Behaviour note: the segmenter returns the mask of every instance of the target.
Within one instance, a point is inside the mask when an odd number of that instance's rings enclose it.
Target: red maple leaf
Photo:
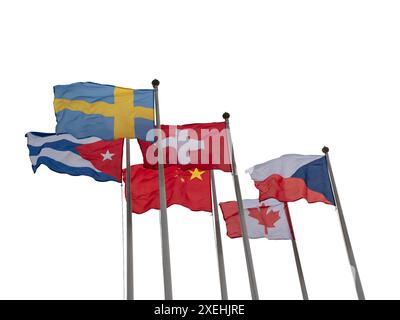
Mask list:
[[[269,207],[265,206],[262,206],[258,208],[250,208],[248,209],[249,213],[249,216],[254,218],[257,219],[260,225],[264,225],[265,229],[265,234],[268,235],[268,228],[273,228],[276,226],[274,225],[280,218],[280,216],[279,211],[272,211],[268,212]]]

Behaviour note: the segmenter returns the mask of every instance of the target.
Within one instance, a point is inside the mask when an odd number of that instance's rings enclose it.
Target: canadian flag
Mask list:
[[[267,238],[271,240],[294,240],[294,236],[292,228],[287,204],[278,201],[274,199],[269,199],[260,203],[258,199],[252,200],[243,200],[243,203],[245,211],[245,219],[249,238],[255,239],[260,238]],[[227,235],[231,238],[242,237],[238,206],[236,201],[226,202],[220,203],[227,229]]]
[[[224,122],[219,122],[215,123],[207,123],[180,125],[176,126],[168,125],[161,125],[162,135],[162,139],[161,143],[163,150],[163,158],[165,166],[175,165],[184,170],[192,169],[196,168],[200,170],[219,170],[231,172],[231,167],[230,150],[228,149],[227,130]],[[158,154],[157,143],[142,140],[138,140],[139,145],[142,152],[144,166],[147,168],[156,168],[158,163]]]

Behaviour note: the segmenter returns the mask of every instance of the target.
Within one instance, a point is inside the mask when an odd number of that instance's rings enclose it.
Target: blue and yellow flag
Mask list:
[[[54,95],[55,93],[54,106],[57,120],[56,133],[59,134],[68,133],[77,138],[98,137],[104,140],[112,140],[122,138],[137,138],[145,140],[147,132],[154,127],[154,89],[136,90],[109,85],[105,85],[89,82],[80,82],[67,85],[60,85],[54,86]]]

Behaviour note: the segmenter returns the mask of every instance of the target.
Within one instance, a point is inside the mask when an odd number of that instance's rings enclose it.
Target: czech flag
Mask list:
[[[58,134],[48,133],[30,132],[26,134],[28,144],[29,154],[33,170],[35,173],[39,166],[43,164],[55,172],[68,174],[74,176],[84,175],[89,176],[98,181],[113,181],[122,182],[122,167],[123,139],[108,141],[101,140],[100,138],[93,137],[82,139],[78,139],[69,134]]]
[[[259,189],[259,200],[262,201],[272,198],[282,202],[292,202],[301,199],[306,199],[309,203],[322,202],[328,204],[335,205],[334,197],[331,186],[327,165],[327,161],[325,156],[317,155],[306,155],[288,154],[255,166],[247,170],[254,182],[257,189]]]

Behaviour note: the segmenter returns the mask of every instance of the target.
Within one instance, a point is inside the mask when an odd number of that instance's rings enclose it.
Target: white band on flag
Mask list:
[[[99,138],[95,137],[91,137],[82,139],[78,139],[69,134],[52,135],[48,136],[43,136],[45,137],[38,136],[31,132],[30,131],[27,135],[28,140],[28,144],[32,146],[37,147],[41,146],[46,143],[57,142],[55,141],[66,140],[74,143],[81,144],[85,144],[92,143],[102,140]]]
[[[31,161],[33,166],[36,166],[39,157],[47,157],[57,161],[68,166],[73,167],[87,167],[98,172],[102,172],[95,168],[91,162],[82,158],[81,156],[69,151],[59,151],[54,149],[48,148],[43,148],[38,155],[34,156],[30,156]]]

